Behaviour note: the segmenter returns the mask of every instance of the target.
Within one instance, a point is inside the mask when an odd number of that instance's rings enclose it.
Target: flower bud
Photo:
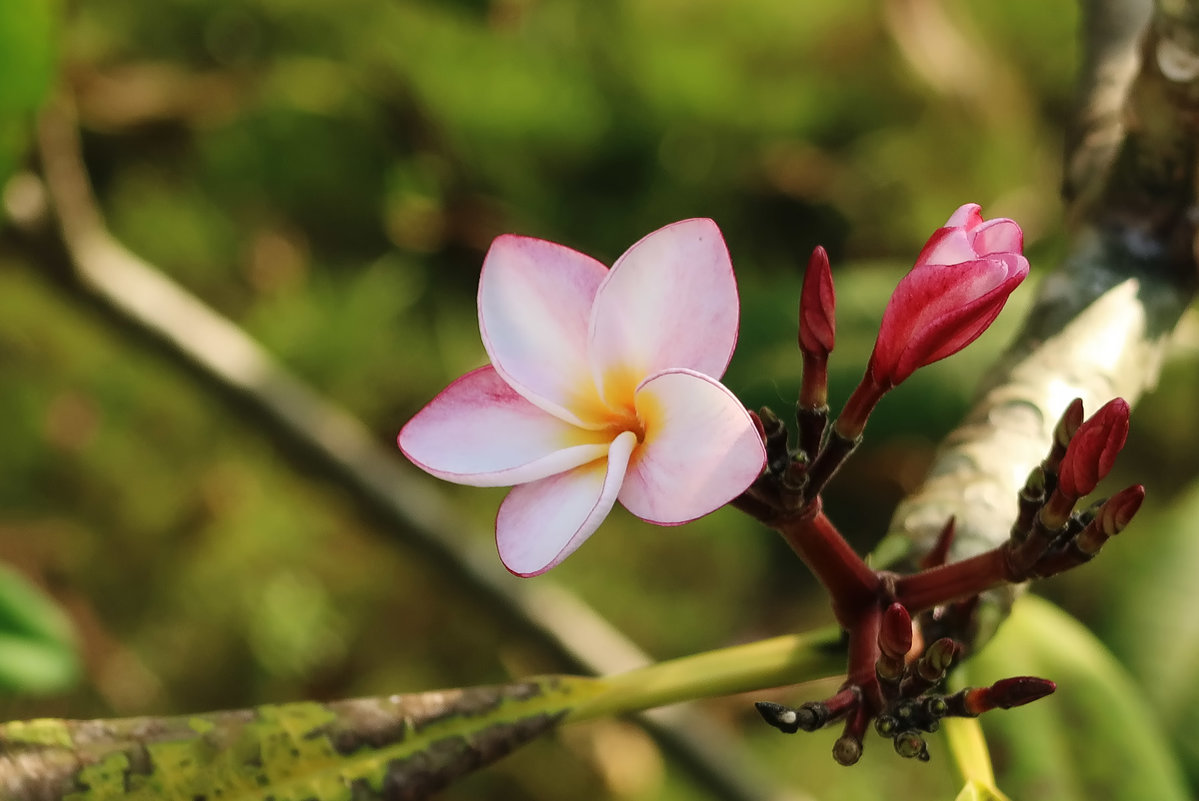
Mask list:
[[[988,687],[967,691],[965,698],[965,705],[970,714],[975,715],[998,708],[1007,709],[1033,702],[1053,693],[1056,689],[1056,684],[1049,680],[1035,677],[1021,676],[1001,680]]]
[[[1011,219],[999,218],[984,222],[976,204],[967,204],[958,209],[945,225],[933,234],[917,259],[914,267],[898,284],[885,311],[868,370],[875,384],[884,388],[899,384],[918,368],[952,355],[974,341],[994,321],[1010,294],[1028,274],[1029,265],[1022,253],[1022,231]]]
[[[800,348],[805,354],[825,359],[834,348],[835,336],[835,295],[828,255],[823,247],[817,246],[811,255],[805,276],[801,295],[799,319],[800,323],[799,340]]]
[[[1133,485],[1116,494],[1104,503],[1096,516],[1077,537],[1075,542],[1079,551],[1089,557],[1094,556],[1107,541],[1121,532],[1128,524],[1139,509],[1145,497],[1145,491],[1143,485]]]
[[[1121,398],[1115,398],[1106,404],[1088,420],[1084,421],[1070,442],[1060,467],[1058,489],[1063,495],[1073,498],[1080,498],[1090,493],[1100,481],[1111,469],[1118,453],[1124,447],[1129,425],[1129,405]]]
[[[882,654],[892,660],[902,662],[912,646],[913,636],[911,618],[906,608],[898,603],[892,603],[883,613],[878,635],[878,645]]]

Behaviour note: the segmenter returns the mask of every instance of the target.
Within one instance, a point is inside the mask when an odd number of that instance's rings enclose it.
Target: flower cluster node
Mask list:
[[[1111,469],[1128,433],[1129,407],[1123,399],[1116,398],[1106,404],[1092,417],[1080,422],[1083,411],[1081,399],[1077,399],[1067,408],[1056,428],[1055,440],[1047,457],[1031,474],[1019,494],[1020,511],[1008,541],[1004,545],[1007,577],[1011,582],[1051,576],[1086,562],[1095,556],[1104,543],[1127,526],[1145,498],[1142,485],[1131,486],[1082,510],[1075,510],[1080,499],[1095,488]]]
[[[834,748],[834,758],[842,764],[852,764],[860,759],[863,749],[862,736],[871,719],[877,735],[893,741],[894,751],[902,757],[928,761],[930,757],[924,735],[938,731],[943,719],[949,717],[974,717],[994,709],[1007,709],[1031,702],[1052,693],[1056,688],[1053,682],[1035,677],[1014,677],[1001,680],[988,687],[963,689],[949,694],[937,691],[964,650],[961,644],[947,638],[931,643],[919,658],[907,662],[892,679],[882,680],[883,663],[892,657],[884,654],[879,657],[878,697],[872,701],[872,688],[849,684],[831,698],[821,702],[808,702],[794,708],[771,702],[758,702],[756,706],[763,719],[782,732],[813,731],[841,719],[845,719],[845,729]],[[883,613],[898,619],[895,605]]]

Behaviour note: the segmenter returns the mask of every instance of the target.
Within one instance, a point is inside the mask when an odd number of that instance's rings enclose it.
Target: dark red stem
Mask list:
[[[968,598],[999,585],[1026,580],[1027,576],[1019,576],[1011,562],[1009,549],[1004,546],[1000,547],[967,559],[927,569],[915,574],[897,576],[894,586],[894,600],[904,606],[913,615],[943,604]]]
[[[882,594],[882,580],[850,546],[820,508],[820,502],[816,499],[804,514],[775,522],[775,526],[790,546],[824,586],[830,595],[835,617],[843,628],[850,629],[857,625],[864,608],[871,607],[877,608]],[[877,626],[871,636],[873,643],[877,636]]]

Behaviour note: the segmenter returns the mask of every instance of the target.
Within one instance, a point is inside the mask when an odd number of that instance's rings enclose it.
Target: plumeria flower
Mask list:
[[[539,574],[561,562],[594,532],[618,500],[634,515],[658,525],[677,525],[709,513],[742,493],[759,475],[766,461],[763,443],[747,410],[719,381],[731,357],[738,333],[738,297],[730,258],[719,229],[710,219],[678,221],[645,237],[621,256],[610,270],[592,258],[552,242],[507,234],[495,239],[484,261],[478,296],[480,331],[491,364],[459,377],[400,431],[399,448],[419,468],[445,480],[476,486],[513,486],[496,515],[496,541],[501,558],[509,570],[524,577]]]

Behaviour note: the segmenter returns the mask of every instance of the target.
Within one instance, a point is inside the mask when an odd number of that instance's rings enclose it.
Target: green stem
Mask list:
[[[845,657],[839,629],[827,628],[808,633],[787,635],[739,646],[735,646],[659,663],[597,680],[604,686],[595,696],[584,701],[570,711],[563,722],[575,722],[611,715],[618,715],[698,698],[727,695],[808,681],[843,674]]]

